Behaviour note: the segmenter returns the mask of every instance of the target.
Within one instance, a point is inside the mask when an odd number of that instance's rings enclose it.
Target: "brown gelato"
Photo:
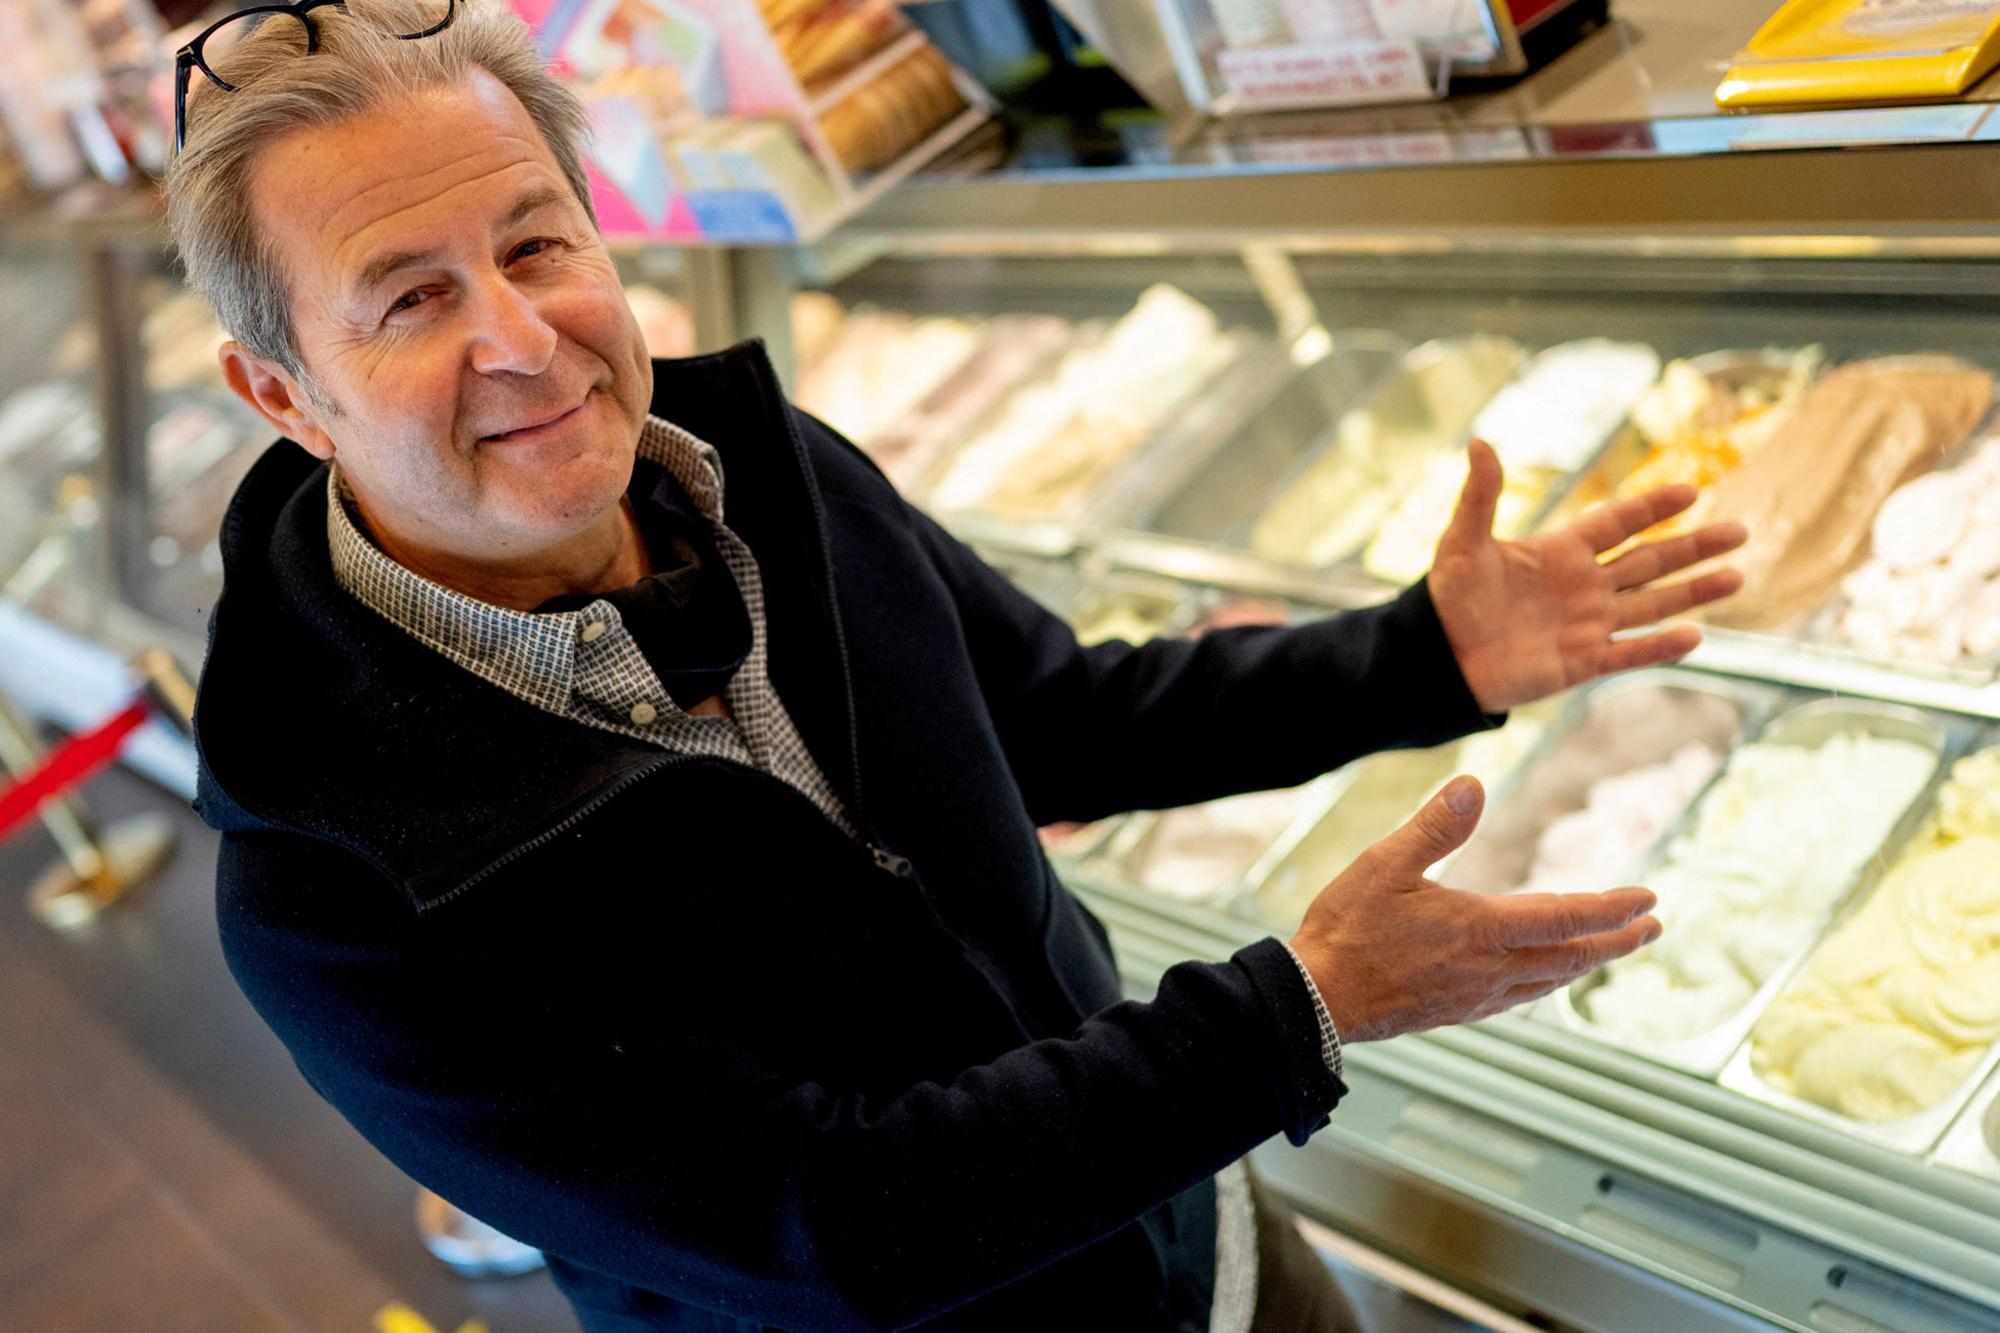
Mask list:
[[[1711,622],[1739,628],[1773,628],[1816,610],[1866,553],[1871,519],[1892,490],[1934,465],[1981,420],[1992,398],[1992,381],[1985,371],[1943,359],[1897,359],[1850,364],[1826,375],[1804,393],[1795,412],[1762,448],[1716,482],[1691,517],[1697,523],[1734,519],[1746,525],[1749,542],[1730,559],[1745,575],[1744,591],[1712,608]]]

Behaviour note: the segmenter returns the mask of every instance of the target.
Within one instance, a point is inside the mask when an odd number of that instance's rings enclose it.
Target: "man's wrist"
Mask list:
[[[1316,981],[1297,951],[1288,943],[1284,946],[1297,968],[1312,1003],[1320,1036],[1322,1058],[1329,1072],[1337,1079],[1344,1078],[1344,1060],[1340,1038]]]

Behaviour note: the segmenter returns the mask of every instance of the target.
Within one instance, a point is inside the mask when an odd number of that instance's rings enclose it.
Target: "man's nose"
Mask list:
[[[477,305],[471,360],[473,369],[479,373],[537,375],[548,369],[553,360],[559,335],[543,317],[532,299],[504,277],[497,276],[483,285]]]

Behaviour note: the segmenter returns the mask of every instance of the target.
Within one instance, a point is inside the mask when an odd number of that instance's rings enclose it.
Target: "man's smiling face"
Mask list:
[[[325,398],[316,404],[270,367],[240,352],[225,355],[225,372],[281,428],[318,456],[335,458],[378,539],[452,564],[530,565],[614,521],[651,393],[651,365],[613,264],[524,107],[501,83],[479,70],[464,82],[393,101],[367,116],[289,134],[260,154],[252,176],[252,206],[286,277],[300,357]]]

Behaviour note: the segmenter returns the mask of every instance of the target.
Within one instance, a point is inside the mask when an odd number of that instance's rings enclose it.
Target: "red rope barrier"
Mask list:
[[[40,806],[88,778],[114,760],[128,736],[146,722],[151,712],[143,696],[90,730],[77,734],[48,754],[37,767],[0,791],[0,840],[4,840],[16,826],[33,817]]]

